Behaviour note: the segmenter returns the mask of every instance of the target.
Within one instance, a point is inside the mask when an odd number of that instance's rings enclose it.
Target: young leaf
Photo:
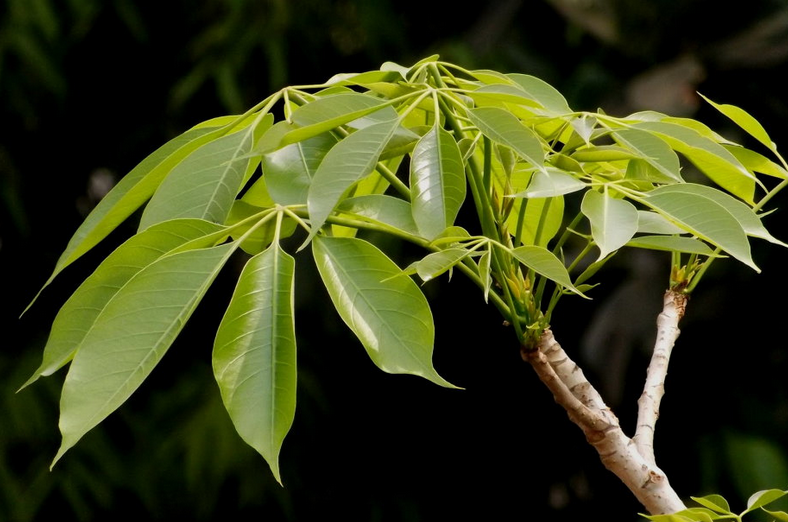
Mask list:
[[[431,253],[419,261],[415,264],[416,272],[423,281],[428,281],[437,277],[450,269],[470,254],[470,251],[462,248],[451,248]]]
[[[208,220],[217,223],[224,223],[233,202],[240,188],[249,164],[252,160],[249,155],[254,144],[256,126],[252,125],[241,131],[230,134],[214,140],[198,148],[170,173],[153,196],[142,214],[139,230],[143,230],[154,224],[170,219],[190,217]]]
[[[702,195],[685,192],[672,193],[655,190],[647,194],[643,202],[685,230],[719,247],[735,258],[759,272],[751,257],[750,246],[747,237],[739,221],[724,207],[712,199]]]
[[[466,195],[466,183],[463,162],[458,146],[452,135],[441,127],[436,125],[419,140],[412,154],[410,174],[410,184],[412,195],[412,207],[413,217],[422,236],[428,239],[432,239],[453,224]]]
[[[61,271],[95,246],[151,197],[167,174],[189,154],[200,146],[225,133],[224,126],[216,127],[206,123],[187,131],[158,148],[120,180],[95,207],[79,227],[60,256],[52,273],[42,288],[48,286]]]
[[[342,197],[352,185],[373,171],[383,149],[399,124],[398,120],[394,120],[376,124],[360,129],[342,140],[330,149],[316,171],[309,189],[307,202],[312,230],[304,245],[308,243],[317,233]]]
[[[558,169],[548,167],[546,169],[535,172],[527,189],[524,191],[513,195],[513,197],[538,198],[547,198],[559,196],[582,190],[586,188],[586,184],[569,174]]]
[[[788,494],[788,491],[785,491],[777,489],[766,490],[760,491],[754,494],[748,499],[746,511],[742,514],[753,511],[759,508],[777,500]]]
[[[494,107],[483,107],[467,111],[473,124],[478,127],[480,131],[494,142],[508,147],[539,170],[544,170],[544,154],[540,140],[534,132],[523,124],[518,118],[508,111]]]
[[[409,277],[399,277],[401,270],[384,254],[368,242],[354,238],[334,238],[318,236],[313,241],[313,253],[318,270],[339,315],[359,339],[374,363],[384,372],[418,375],[444,387],[455,387],[436,373],[432,363],[434,335],[434,325],[429,305],[420,289]]]
[[[729,504],[725,498],[717,494],[713,494],[702,497],[690,497],[697,503],[717,513],[728,515],[733,514],[730,510]]]
[[[586,296],[581,292],[572,284],[571,279],[567,270],[563,263],[550,251],[542,247],[531,245],[517,247],[510,252],[518,261],[539,274],[561,286],[570,290],[586,298]]]
[[[175,339],[224,264],[237,247],[233,242],[217,247],[186,251],[162,257],[135,275],[110,299],[96,319],[95,323],[84,339],[71,364],[63,386],[60,407],[60,426],[62,442],[52,466],[86,433],[119,407],[137,388],[151,372]]]
[[[277,203],[281,205],[289,205],[306,204],[309,187],[314,173],[327,153],[338,141],[331,134],[325,133],[300,142],[291,144],[263,156],[261,161],[263,173],[270,196]]]
[[[293,112],[291,119],[299,127],[285,134],[282,139],[281,146],[301,141],[321,134],[380,110],[386,106],[385,101],[370,95],[357,93],[345,93],[321,97],[302,106]],[[386,111],[389,119],[396,117],[396,113],[389,107],[390,111]]]
[[[612,133],[615,140],[635,153],[642,159],[671,181],[678,182],[683,182],[680,173],[680,165],[678,157],[668,144],[663,140],[651,133],[635,129],[624,129]]]
[[[701,94],[702,98],[730,119],[749,134],[769,149],[776,152],[776,147],[766,131],[758,121],[748,113],[742,109],[736,106],[727,104],[717,104]]]
[[[517,84],[517,86],[527,93],[530,98],[536,101],[546,109],[550,114],[561,115],[572,112],[566,100],[562,94],[552,86],[546,82],[536,77],[529,75],[516,73],[506,75]]]
[[[529,198],[520,202],[526,206],[522,227],[522,232],[520,240],[523,245],[534,245],[546,247],[549,242],[559,231],[563,222],[565,204],[562,195],[550,198]]]
[[[781,179],[788,179],[788,173],[783,167],[760,154],[751,150],[740,146],[724,145],[724,148],[732,154],[750,171],[760,173]]]
[[[355,214],[379,222],[416,237],[419,233],[413,218],[411,204],[401,199],[381,194],[370,194],[362,196],[356,196],[343,200],[337,207],[337,211]]]
[[[217,240],[216,234],[225,228],[202,220],[184,219],[169,221],[153,227],[130,238],[107,257],[62,306],[55,319],[44,350],[42,363],[22,387],[26,387],[42,376],[50,375],[70,361],[93,326],[99,314],[116,293],[138,272],[161,257],[186,244],[200,238],[205,238],[205,244],[191,243],[195,249],[210,246]]]
[[[266,459],[277,481],[281,482],[278,459],[283,441],[293,422],[296,406],[296,343],[293,313],[294,260],[275,243],[247,262],[239,278],[234,294],[218,329],[213,349],[213,369],[224,404],[240,436]]]
[[[593,239],[600,250],[599,260],[623,246],[632,238],[637,231],[638,225],[638,215],[637,210],[632,204],[625,200],[613,198],[595,190],[589,190],[585,193],[581,206],[581,212],[589,219]]]

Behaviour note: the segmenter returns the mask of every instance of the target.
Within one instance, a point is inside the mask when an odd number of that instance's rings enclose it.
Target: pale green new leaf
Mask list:
[[[748,266],[759,272],[751,257],[750,246],[747,237],[739,221],[723,206],[712,199],[702,195],[685,192],[668,193],[655,190],[648,193],[643,202],[683,229],[717,246]]]
[[[512,255],[521,263],[539,274],[563,287],[584,297],[587,297],[575,287],[572,282],[568,272],[561,260],[548,250],[542,247],[533,245],[526,245],[511,250]]]
[[[774,517],[774,519],[780,522],[788,522],[788,513],[781,511],[773,511],[767,510],[764,508],[762,508],[764,512],[768,513],[771,517]]]
[[[413,218],[422,236],[431,240],[454,223],[466,194],[466,183],[462,157],[456,142],[451,134],[441,127],[436,125],[419,140],[412,154],[410,165],[410,181]]]
[[[690,497],[697,503],[717,513],[729,515],[729,514],[733,514],[730,510],[729,504],[725,498],[717,494],[712,494],[701,497]]]
[[[513,195],[513,197],[538,198],[547,198],[559,196],[582,190],[586,188],[586,184],[573,176],[561,170],[549,167],[545,169],[535,172],[527,189],[524,191]]]
[[[61,308],[54,321],[44,350],[42,363],[22,387],[29,385],[40,377],[50,375],[70,361],[94,325],[97,318],[106,305],[129,280],[140,271],[161,257],[188,243],[195,249],[210,246],[219,239],[216,235],[225,228],[206,221],[191,219],[164,222],[132,237],[111,253],[77,289]],[[204,244],[194,240],[205,238]]]
[[[309,187],[314,173],[327,153],[338,141],[329,132],[284,147],[262,157],[262,168],[269,194],[274,201],[281,205],[289,205],[306,204]]]
[[[526,205],[522,226],[522,231],[520,240],[523,245],[529,245],[546,246],[562,227],[565,204],[562,196],[547,198],[530,198],[520,203]]]
[[[296,387],[297,375],[293,301],[293,292],[295,261],[275,243],[267,249],[247,262],[239,278],[234,294],[218,329],[213,349],[213,369],[224,404],[239,435],[266,459],[277,481],[281,482],[278,457],[285,437],[293,423],[296,406]]]
[[[147,157],[118,182],[97,205],[86,218],[74,234],[58,260],[52,274],[43,286],[48,286],[61,271],[95,246],[150,198],[168,173],[189,154],[200,146],[224,133],[224,125],[215,127],[205,123],[182,134],[163,145]]]
[[[230,134],[214,140],[195,150],[167,176],[146,207],[142,215],[139,229],[143,230],[154,224],[170,219],[192,217],[223,224],[240,188],[252,158],[249,155],[255,142],[255,126],[252,125],[241,131]]]
[[[599,260],[623,246],[634,236],[638,228],[638,211],[632,204],[625,200],[613,198],[595,190],[588,190],[585,194],[581,204],[581,211],[588,219],[591,225],[591,231],[593,239],[600,251]]]
[[[471,253],[463,248],[447,248],[449,249],[431,253],[426,256],[415,264],[416,272],[422,280],[426,282],[439,276],[456,265]]]
[[[657,194],[689,193],[703,196],[711,199],[722,206],[734,216],[745,233],[749,236],[759,238],[781,246],[788,246],[771,235],[762,223],[758,215],[748,205],[724,192],[705,185],[688,183],[684,184],[659,187],[650,193]]]
[[[96,319],[94,326],[85,337],[71,364],[63,386],[60,407],[60,428],[63,440],[52,465],[86,433],[119,407],[132,394],[151,372],[175,339],[219,272],[236,248],[237,244],[230,243],[217,247],[186,251],[162,257],[135,275],[110,299]]]
[[[314,258],[321,277],[339,315],[359,339],[374,363],[382,370],[389,373],[418,375],[444,387],[455,387],[436,373],[432,363],[434,336],[434,325],[429,304],[421,291],[412,279],[400,276],[401,270],[389,258],[373,245],[363,240],[354,238],[334,238],[317,236],[312,243]]]
[[[730,152],[750,171],[760,173],[781,179],[788,179],[788,172],[780,165],[770,160],[764,156],[754,151],[743,147],[730,145],[723,145]]]
[[[530,98],[536,101],[544,107],[550,113],[556,115],[561,115],[572,112],[566,100],[562,94],[552,86],[546,82],[536,77],[524,74],[514,73],[506,76],[514,81]]]
[[[387,122],[379,123],[360,129],[342,140],[329,150],[315,173],[308,193],[307,204],[312,228],[309,236],[304,244],[308,243],[317,233],[336,206],[351,186],[373,171],[377,163],[379,156],[399,124],[397,119]]]
[[[754,176],[741,164],[737,158],[721,145],[709,138],[704,136],[692,128],[675,123],[665,122],[644,122],[633,125],[635,128],[655,133],[669,144],[672,148],[685,156],[702,172],[718,185],[749,203],[753,202],[754,192],[756,181]]]
[[[747,509],[742,514],[753,511],[759,508],[777,500],[788,494],[788,491],[785,491],[777,489],[769,489],[760,491],[750,496],[747,503]]]
[[[760,123],[752,116],[744,110],[736,106],[728,104],[718,104],[709,99],[701,94],[702,98],[730,119],[749,134],[769,149],[776,152],[776,146]]]
[[[634,152],[668,179],[678,183],[683,181],[680,174],[680,163],[678,157],[668,144],[663,140],[651,133],[635,129],[623,129],[612,133],[613,138],[619,143]]]
[[[544,154],[540,140],[534,132],[523,124],[516,116],[505,110],[495,107],[482,107],[475,109],[469,110],[468,114],[473,124],[486,136],[496,143],[507,146],[524,159],[540,170],[544,170]]]

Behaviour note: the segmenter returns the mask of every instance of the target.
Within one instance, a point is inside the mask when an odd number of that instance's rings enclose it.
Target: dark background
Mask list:
[[[0,520],[101,520],[120,515],[145,519],[318,520],[339,515],[344,520],[577,520],[582,517],[635,521],[640,507],[610,473],[520,358],[513,337],[472,286],[458,277],[425,285],[437,322],[435,368],[466,391],[445,390],[413,377],[378,372],[332,310],[307,256],[299,256],[296,307],[299,350],[298,413],[281,455],[284,489],[274,482],[265,462],[239,439],[223,409],[210,369],[211,342],[237,274],[228,266],[164,361],[135,395],[48,471],[59,442],[57,406],[64,370],[15,395],[37,364],[56,310],[99,260],[134,230],[134,220],[61,275],[22,319],[17,317],[45,281],[71,234],[107,187],[160,144],[198,122],[220,114],[237,113],[284,85],[323,82],[335,73],[371,70],[388,60],[407,65],[433,53],[468,67],[535,74],[562,91],[574,108],[620,115],[646,108],[701,119],[733,139],[747,140],[694,94],[698,90],[717,102],[741,105],[763,123],[779,146],[786,141],[785,73],[788,68],[788,7],[780,0],[752,0],[729,8],[710,0],[571,0],[462,3],[454,1],[272,0],[133,2],[129,0],[6,0],[0,4],[0,260],[2,303],[0,358]],[[733,261],[716,263],[693,297],[673,359],[656,440],[658,461],[682,496],[723,493],[741,510],[748,495],[762,488],[788,488],[788,398],[785,306],[787,250],[758,241],[753,246],[761,276]],[[660,255],[621,254],[605,273],[591,303],[566,298],[553,318],[556,335],[609,400],[630,433],[669,262]],[[766,223],[777,237],[788,239],[783,194]]]

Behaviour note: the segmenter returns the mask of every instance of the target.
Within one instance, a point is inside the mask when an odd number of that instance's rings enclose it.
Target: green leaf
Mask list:
[[[542,108],[542,104],[528,96],[526,92],[518,86],[500,83],[496,84],[486,85],[467,93],[468,97],[475,101],[478,106],[502,106],[501,102],[527,106],[529,107]]]
[[[687,234],[686,230],[679,227],[659,213],[651,211],[644,211],[638,210],[638,233],[649,234],[659,234],[666,235]]]
[[[788,491],[785,491],[777,489],[761,490],[753,495],[748,499],[747,505],[747,509],[744,513],[750,512],[777,500],[788,494]]]
[[[727,104],[717,104],[701,94],[702,98],[730,119],[749,134],[769,149],[776,152],[776,146],[760,123],[748,113],[742,109],[736,106]]]
[[[217,223],[224,223],[243,181],[247,168],[252,160],[249,156],[255,141],[255,126],[253,125],[243,130],[221,137],[201,146],[193,152],[168,175],[151,199],[142,215],[139,229],[144,230],[152,225],[169,219],[190,217],[203,219]]]
[[[307,202],[312,230],[304,244],[308,243],[317,233],[348,189],[355,183],[371,173],[375,168],[379,157],[398,125],[397,119],[365,127],[353,133],[339,142],[330,149],[316,171],[309,189]]]
[[[739,161],[736,157],[718,143],[704,136],[692,128],[675,123],[665,122],[644,122],[633,125],[637,129],[648,131],[656,134],[667,142],[672,148],[685,156],[702,172],[718,185],[749,203],[752,203],[756,181],[754,177]]]
[[[412,195],[412,206],[413,218],[422,236],[431,240],[454,223],[466,195],[466,183],[463,162],[458,146],[452,135],[441,127],[436,125],[419,140],[412,154],[410,165],[410,184]]]
[[[686,183],[684,184],[659,187],[650,193],[656,194],[691,193],[709,198],[722,206],[731,213],[748,236],[759,238],[781,246],[788,246],[771,235],[763,225],[758,215],[748,205],[724,192],[708,186],[698,184]]]
[[[589,219],[593,239],[600,250],[599,261],[631,240],[638,228],[638,216],[637,209],[627,201],[614,198],[594,190],[589,190],[585,193],[581,206],[581,212]]]
[[[548,110],[548,114],[561,115],[572,112],[566,100],[562,94],[548,83],[534,76],[522,74],[508,74],[507,77],[514,81],[530,98],[536,101]]]
[[[598,146],[594,145],[573,151],[570,158],[580,162],[607,162],[623,160],[637,159],[641,159],[643,156],[625,148],[617,146],[608,145]]]
[[[231,236],[234,241],[243,238],[239,248],[251,255],[257,255],[272,243],[277,231],[277,223],[272,210],[267,216],[260,215],[258,219],[251,219],[244,224],[236,226],[239,222],[262,212],[267,209],[250,204],[243,200],[235,200],[226,222],[227,226],[232,228]],[[292,218],[284,216],[279,231],[279,238],[281,239],[292,236],[298,225]],[[266,216],[268,220],[261,226],[258,222]],[[256,227],[251,233],[247,234],[252,227]]]
[[[61,271],[95,246],[151,197],[166,175],[189,154],[200,146],[225,132],[224,127],[212,127],[205,123],[182,134],[163,145],[147,157],[118,182],[97,205],[78,228],[58,260],[52,274],[41,289],[47,287]]]
[[[760,173],[782,179],[788,179],[788,173],[783,167],[760,154],[744,147],[728,145],[724,145],[725,149],[735,156],[749,171]]]
[[[309,187],[314,173],[327,153],[338,141],[328,132],[281,148],[262,157],[262,168],[270,196],[277,203],[281,205],[291,205],[306,204]]]
[[[674,252],[679,252],[709,256],[714,256],[714,253],[708,245],[701,241],[693,238],[672,236],[638,236],[629,241],[625,246],[637,248]]]
[[[697,503],[717,513],[724,514],[732,514],[729,504],[725,498],[717,494],[712,494],[701,497],[690,497]]]
[[[426,282],[439,276],[456,265],[469,255],[471,251],[461,248],[448,248],[448,249],[428,254],[427,256],[415,263],[416,272],[422,280]]]
[[[631,129],[623,129],[612,133],[613,138],[620,144],[636,154],[668,179],[675,182],[682,182],[680,171],[680,163],[676,154],[666,142],[653,134],[641,130]]]
[[[341,212],[354,214],[392,227],[398,230],[415,236],[419,234],[412,215],[411,204],[401,199],[381,194],[371,194],[369,195],[351,197],[344,200],[338,205],[337,210]]]
[[[359,339],[374,363],[384,372],[411,374],[421,376],[441,386],[455,387],[437,374],[432,363],[434,336],[434,325],[429,305],[420,289],[409,277],[398,277],[401,271],[387,256],[368,242],[354,238],[325,238],[319,235],[313,242],[313,253],[318,270],[339,315]]]
[[[486,136],[496,143],[509,147],[521,157],[540,170],[544,170],[544,154],[540,140],[534,132],[523,124],[518,118],[508,111],[494,107],[483,107],[467,111],[472,123]]]
[[[521,263],[543,276],[559,285],[576,293],[586,298],[586,296],[581,292],[572,284],[571,279],[567,270],[563,263],[551,252],[543,247],[532,245],[526,245],[511,250],[512,255]]]
[[[94,326],[85,337],[71,364],[63,386],[60,408],[60,426],[62,442],[52,466],[86,433],[119,407],[137,388],[151,372],[175,339],[224,264],[237,247],[233,242],[217,247],[185,251],[162,257],[132,277],[109,301],[96,319]]]
[[[521,241],[523,245],[531,245],[546,246],[549,242],[558,232],[563,224],[564,208],[564,200],[562,196],[548,198],[530,198],[520,203],[526,205],[525,214],[523,218]]]
[[[736,218],[724,207],[712,199],[702,195],[685,192],[667,193],[655,189],[647,194],[643,202],[683,229],[717,246],[756,271],[760,271],[752,260],[747,236]]]
[[[547,198],[559,196],[585,189],[586,184],[569,174],[561,170],[549,167],[545,169],[535,172],[527,189],[524,191],[513,195],[513,197],[538,198]]]
[[[165,222],[132,237],[111,253],[77,289],[61,308],[55,319],[44,350],[42,363],[22,387],[26,387],[42,376],[49,376],[71,360],[85,338],[92,329],[97,318],[106,305],[131,278],[144,268],[170,252],[189,243],[194,249],[210,246],[221,238],[216,236],[225,228],[202,220],[185,219]],[[203,238],[204,242],[194,241]]]
[[[296,406],[296,343],[294,323],[293,294],[295,260],[274,243],[267,249],[249,260],[242,271],[232,298],[218,329],[213,349],[213,371],[221,392],[222,399],[237,431],[244,440],[266,459],[277,481],[281,482],[278,458],[284,439],[293,423]]]
[[[366,94],[354,93],[346,93],[320,97],[300,107],[292,113],[291,119],[299,127],[284,135],[281,142],[282,145],[298,142],[324,133],[387,107],[386,101]],[[396,118],[396,112],[389,107],[389,111],[385,113],[388,119]]]
[[[781,522],[788,522],[788,513],[781,511],[774,511],[766,510],[764,507],[763,510],[778,521]]]

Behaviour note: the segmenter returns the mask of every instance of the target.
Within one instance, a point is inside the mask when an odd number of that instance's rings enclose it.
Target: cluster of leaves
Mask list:
[[[764,507],[787,495],[788,491],[776,489],[758,491],[747,500],[747,508],[739,514],[732,512],[727,500],[721,496],[716,494],[700,497],[691,497],[701,507],[692,507],[673,514],[648,516],[642,515],[647,519],[657,522],[712,522],[717,520],[742,522],[744,516],[753,512],[765,512],[776,521],[788,522],[788,512],[768,510]]]
[[[219,117],[199,124],[156,150],[119,182],[86,219],[70,241],[45,285],[143,206],[138,233],[112,252],[70,297],[56,316],[41,364],[25,385],[70,363],[62,392],[60,425],[63,441],[55,462],[87,432],[114,411],[137,389],[164,355],[230,257],[245,256],[246,262],[214,342],[213,367],[225,406],[239,434],[264,457],[279,480],[278,454],[295,415],[297,362],[294,312],[295,258],[286,251],[286,239],[304,234],[299,252],[308,245],[334,307],[382,371],[418,375],[445,387],[453,387],[432,366],[434,327],[430,306],[412,275],[424,281],[458,270],[478,285],[485,299],[497,307],[522,343],[536,342],[563,294],[583,295],[593,287],[588,281],[613,254],[625,246],[672,252],[674,286],[690,290],[711,260],[726,254],[756,269],[750,253],[749,236],[777,242],[763,226],[758,211],[788,181],[788,171],[761,125],[737,107],[714,105],[777,156],[779,163],[727,140],[697,121],[647,111],[622,118],[572,110],[559,92],[534,76],[465,69],[430,57],[409,68],[386,62],[379,71],[335,76],[323,85],[283,88],[240,116]],[[368,239],[368,232],[388,235],[424,248],[425,256],[403,269]],[[685,181],[680,158],[694,166],[703,183]],[[769,188],[756,175],[774,180]]]

